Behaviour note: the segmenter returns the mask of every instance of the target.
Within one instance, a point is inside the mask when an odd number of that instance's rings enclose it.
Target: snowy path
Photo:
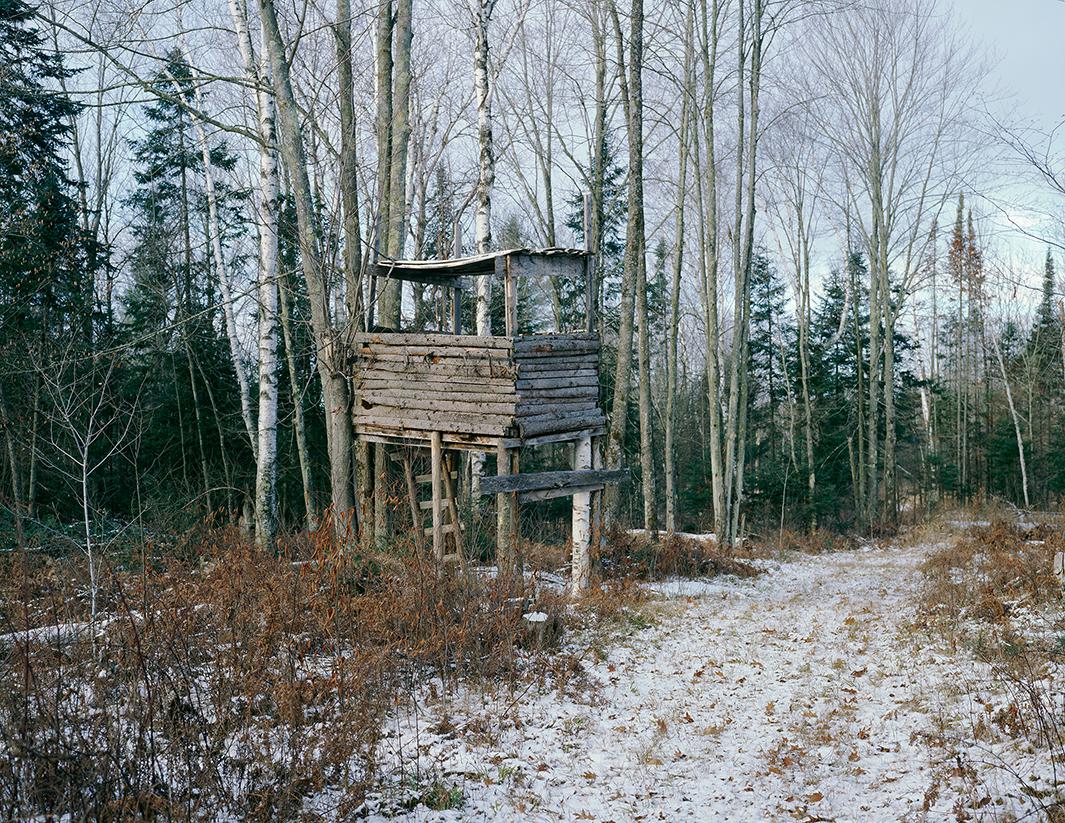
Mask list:
[[[664,601],[657,624],[609,646],[605,661],[584,663],[597,686],[593,700],[542,695],[509,710],[504,728],[491,734],[475,734],[505,707],[489,698],[476,698],[476,704],[449,707],[450,727],[436,734],[421,726],[419,768],[462,790],[463,807],[441,813],[418,808],[405,815],[408,820],[630,821],[635,820],[761,821],[782,819],[851,821],[954,820],[955,790],[966,790],[953,771],[956,761],[924,735],[935,730],[943,687],[955,674],[953,661],[917,647],[904,628],[925,547],[866,550],[799,559],[773,566],[768,574],[751,580],[721,578],[705,583],[676,583],[658,587]]]

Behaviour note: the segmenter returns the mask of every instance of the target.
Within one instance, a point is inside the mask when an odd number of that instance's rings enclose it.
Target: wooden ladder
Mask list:
[[[406,447],[389,455],[392,460],[402,465],[406,482],[409,503],[415,538],[419,551],[424,550],[424,537],[433,536],[433,549],[438,560],[442,562],[464,562],[463,535],[466,526],[461,521],[456,493],[458,474],[454,451],[430,448],[429,473],[419,474],[415,473],[415,462],[418,458],[414,448]],[[433,494],[434,464],[438,465],[440,492],[439,537],[435,533],[436,529]],[[426,500],[420,497],[419,490],[428,486],[430,494]],[[447,536],[451,537],[452,551],[446,553],[445,544]],[[429,526],[424,525],[426,513],[432,518]]]

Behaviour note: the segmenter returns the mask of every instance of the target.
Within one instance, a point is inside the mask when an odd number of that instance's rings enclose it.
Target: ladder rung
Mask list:
[[[420,475],[415,475],[415,482],[420,484],[432,482],[432,474],[424,474]],[[458,478],[457,472],[452,472],[450,476],[453,480]]]
[[[444,524],[441,528],[441,534],[449,534],[454,532],[455,528],[455,524],[448,523],[450,524]],[[427,536],[433,535],[433,527],[428,527],[423,530],[423,534]],[[465,532],[465,525],[460,523],[459,525],[461,530]]]
[[[432,509],[432,500],[427,500],[425,501],[420,501],[419,506],[421,510],[426,511]],[[450,498],[442,498],[441,502],[443,507],[446,507],[450,504],[451,500]]]

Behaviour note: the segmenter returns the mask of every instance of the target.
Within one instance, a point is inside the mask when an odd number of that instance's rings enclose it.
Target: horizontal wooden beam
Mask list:
[[[576,470],[489,476],[481,478],[480,495],[511,493],[525,494],[549,490],[569,490],[573,492],[585,490],[584,487],[620,483],[626,481],[629,476],[629,469],[618,470]]]
[[[518,494],[518,499],[520,503],[541,501],[563,497],[573,496],[577,494],[603,490],[606,484],[601,483],[582,486],[561,488],[562,489],[545,489]]]
[[[352,345],[357,346],[365,344],[380,346],[417,346],[421,347],[454,346],[511,351],[513,347],[513,339],[503,336],[454,335],[445,333],[383,332],[363,332],[352,335]]]

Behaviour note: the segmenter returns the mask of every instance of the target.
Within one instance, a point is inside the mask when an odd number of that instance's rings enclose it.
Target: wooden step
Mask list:
[[[433,504],[431,500],[419,501],[419,506],[422,511],[427,511],[431,510]],[[451,498],[442,498],[441,501],[442,506],[446,509],[451,502]]]
[[[556,491],[582,492],[588,490],[586,487],[626,482],[629,476],[628,468],[618,470],[575,470],[489,476],[481,478],[480,491],[482,495],[513,493],[527,493],[551,490]]]
[[[423,474],[421,475],[416,475],[414,479],[416,483],[420,484],[431,483],[432,481],[432,474]],[[458,478],[458,472],[452,472],[450,476],[453,480]]]
[[[455,524],[449,524],[442,525],[441,532],[443,534],[452,534],[455,530]],[[423,530],[423,534],[427,536],[432,535],[433,531],[432,527],[428,527]],[[465,531],[465,525],[461,523],[459,525],[461,531]]]

